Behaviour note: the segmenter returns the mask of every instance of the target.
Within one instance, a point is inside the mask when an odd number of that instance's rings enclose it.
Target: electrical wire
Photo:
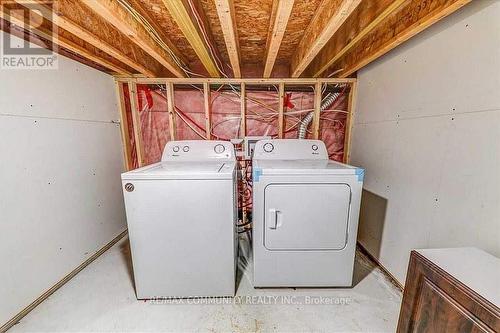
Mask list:
[[[269,124],[278,120],[279,112],[269,105],[257,99],[247,96],[247,99],[254,103],[258,106],[265,110],[265,112],[256,112],[249,109],[246,116],[246,120]],[[224,137],[215,133],[218,127],[228,122],[237,121],[235,137],[238,137],[242,119],[240,113],[222,113],[214,112],[211,114],[223,114],[225,117],[219,121],[211,123],[210,133],[214,138],[222,140],[229,140],[229,138]],[[294,108],[286,112],[286,126],[284,133],[294,132],[301,122],[300,116],[305,113],[309,113],[314,110],[310,108],[304,109],[298,109]],[[204,134],[206,130],[185,112],[175,105],[175,112],[184,123],[198,136],[203,139],[207,139]],[[236,104],[240,103],[239,93],[233,86],[230,93],[222,91],[224,85],[220,85],[216,92],[217,96],[211,100],[212,105],[217,98],[221,97],[230,101]],[[327,110],[323,110],[321,118],[326,121],[330,121],[337,125],[341,124],[338,120],[327,117],[327,114],[336,113],[348,113],[347,111],[338,109],[331,109]],[[166,90],[162,85],[157,85],[160,91],[159,95],[166,100],[164,92]],[[269,133],[270,128],[266,128],[266,135],[273,137],[277,137],[278,133]],[[342,95],[345,91],[345,86],[341,93]],[[232,98],[238,97],[237,102]],[[196,89],[202,93],[203,89]],[[306,133],[311,133],[309,129]],[[292,121],[290,125],[287,124]]]
[[[176,113],[183,122],[194,132],[200,137],[205,140],[207,140],[207,138],[196,130],[188,121],[184,119],[184,117],[180,111],[179,113],[176,109]]]
[[[183,63],[183,62],[170,48],[162,39],[158,33],[150,23],[136,10],[125,0],[116,0],[126,11],[130,13],[133,18],[140,23],[159,46],[167,52],[176,64],[188,77],[191,75],[202,77],[204,76],[194,72],[190,70],[187,65]]]
[[[206,43],[209,47],[209,50],[213,59],[215,60],[215,64],[218,70],[223,76],[227,78],[228,77],[224,70],[220,68],[223,67],[223,64],[219,57],[214,45],[213,45],[208,37],[208,34],[205,26],[197,10],[192,1],[193,0],[188,0],[188,2],[195,19],[196,20],[204,39]]]

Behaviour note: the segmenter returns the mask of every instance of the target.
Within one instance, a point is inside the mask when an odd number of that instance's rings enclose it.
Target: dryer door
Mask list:
[[[341,250],[346,246],[350,205],[351,191],[349,185],[341,183],[324,183],[320,184],[306,183],[299,184],[270,184],[265,188],[264,245],[268,250]]]

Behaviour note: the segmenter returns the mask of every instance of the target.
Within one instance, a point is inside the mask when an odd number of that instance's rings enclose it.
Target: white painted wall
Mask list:
[[[111,240],[126,228],[120,177],[123,165],[116,99],[112,77],[69,59],[59,56],[59,69],[55,71],[29,70],[0,71],[0,178],[0,326],[7,321]]]
[[[366,175],[358,240],[403,284],[410,250],[416,248],[475,246],[500,257],[500,8],[500,1],[481,0],[475,1],[428,29],[359,72],[358,106],[354,124],[351,163],[366,168]]]

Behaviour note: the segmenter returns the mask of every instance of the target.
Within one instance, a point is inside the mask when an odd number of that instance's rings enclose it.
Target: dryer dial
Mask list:
[[[274,149],[274,148],[273,144],[269,143],[265,143],[267,144],[264,144],[263,149],[264,151],[269,153],[273,151]]]

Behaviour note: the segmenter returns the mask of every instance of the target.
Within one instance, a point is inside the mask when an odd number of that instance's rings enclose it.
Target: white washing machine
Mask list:
[[[323,142],[318,140],[262,140],[256,143],[253,158],[253,225],[254,287],[331,287],[352,286],[352,280],[360,202],[364,170],[351,166],[329,160],[327,151]]]
[[[236,230],[237,216],[237,171],[234,147],[230,142],[218,141],[171,141],[166,144],[161,162],[122,174],[122,178],[137,298],[144,299],[175,297],[218,296],[234,296],[236,276],[237,234]]]

